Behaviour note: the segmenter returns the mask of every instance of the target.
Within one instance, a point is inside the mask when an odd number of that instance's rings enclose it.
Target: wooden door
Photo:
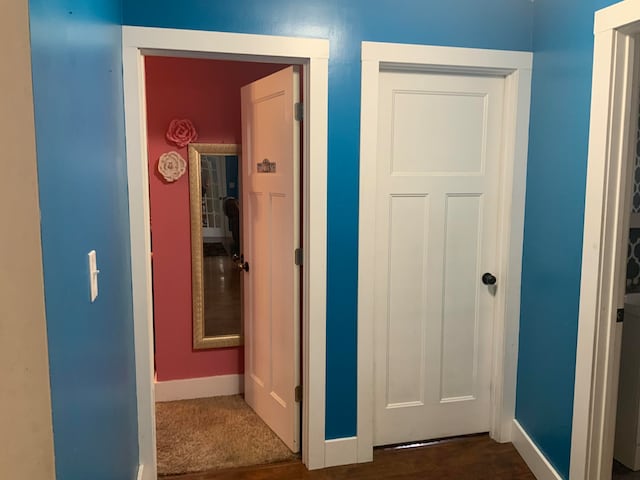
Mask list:
[[[300,297],[299,267],[294,264],[294,253],[300,242],[299,180],[300,128],[294,116],[295,105],[299,100],[299,75],[297,67],[289,67],[242,88],[242,212],[243,220],[242,251],[249,268],[244,275],[245,367],[245,400],[293,452],[299,451],[300,421],[300,408],[294,396],[300,378],[300,347],[299,343]]]

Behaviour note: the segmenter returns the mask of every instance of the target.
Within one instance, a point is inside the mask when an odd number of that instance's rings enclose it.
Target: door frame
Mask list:
[[[570,479],[610,479],[613,453],[622,326],[616,322],[616,310],[624,306],[626,260],[632,175],[631,149],[635,148],[629,130],[636,120],[640,82],[633,84],[640,66],[640,0],[626,0],[596,12],[594,24],[594,56],[583,243],[571,446]]]
[[[305,263],[302,285],[302,363],[303,385],[302,432],[303,462],[310,470],[325,466],[325,391],[326,323],[327,150],[328,73],[329,40],[158,28],[124,26],[122,36],[127,168],[128,179],[135,352],[139,447],[141,479],[156,479],[156,454],[153,351],[153,324],[149,218],[149,202],[144,55],[161,55],[302,65],[304,86],[303,169],[303,244]]]
[[[524,217],[525,190],[532,61],[532,53],[466,48],[362,42],[362,59],[359,231],[358,287],[358,387],[357,462],[372,461],[373,443],[374,401],[373,387],[374,375],[373,328],[374,306],[374,261],[376,177],[378,121],[379,74],[381,70],[390,70],[453,73],[467,73],[495,76],[505,77],[504,130],[501,147],[500,190],[498,220],[498,255],[497,276],[507,288],[497,290],[492,355],[492,392],[491,437],[500,442],[510,441],[515,411],[515,397],[520,300],[520,286]]]

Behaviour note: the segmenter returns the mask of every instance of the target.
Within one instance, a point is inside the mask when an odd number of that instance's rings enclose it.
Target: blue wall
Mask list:
[[[137,428],[126,170],[124,151],[124,128],[121,53],[121,2],[112,0],[30,0],[33,74],[47,324],[48,331],[56,472],[58,480],[126,480],[135,478],[138,460]],[[96,248],[100,275],[100,295],[94,304],[89,303],[87,252]]]
[[[533,5],[527,0],[452,0],[444,2],[426,2],[422,0],[371,1],[367,0],[332,1],[328,0],[238,0],[231,2],[210,2],[199,0],[126,0],[124,6],[124,24],[131,25],[329,38],[331,43],[329,70],[328,272],[327,287],[327,338],[326,435],[328,439],[356,435],[356,336],[357,268],[358,182],[360,96],[360,42],[364,40],[518,50],[532,50],[531,22]]]
[[[534,66],[526,202],[516,418],[562,475],[568,478],[573,401],[583,226],[593,46],[593,15],[596,10],[615,2],[603,0],[536,0],[534,10]]]
[[[238,187],[238,160],[237,156],[226,156],[225,159],[225,169],[227,196],[239,198]]]

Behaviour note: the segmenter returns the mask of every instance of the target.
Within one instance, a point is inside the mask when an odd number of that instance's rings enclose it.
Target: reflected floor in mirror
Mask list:
[[[217,255],[205,255],[203,259],[204,294],[205,306],[204,310],[205,336],[212,336],[236,334],[240,331],[241,313],[241,299],[240,272],[236,265],[227,253],[224,251]]]

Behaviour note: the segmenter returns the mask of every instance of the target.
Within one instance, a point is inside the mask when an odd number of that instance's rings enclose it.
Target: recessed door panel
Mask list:
[[[480,290],[485,288],[478,280],[481,275],[478,262],[481,243],[479,236],[482,219],[482,197],[474,195],[465,196],[457,195],[450,195],[446,197],[445,231],[445,258],[444,279],[442,327],[441,395],[441,401],[452,401],[474,399],[478,368],[478,328],[479,324],[477,302]]]
[[[425,351],[424,340],[427,316],[426,307],[426,270],[428,211],[428,197],[424,195],[414,196],[390,196],[388,302],[387,329],[388,342],[387,371],[387,407],[423,403]]]
[[[486,99],[483,93],[417,90],[395,90],[392,94],[392,150],[393,158],[392,169],[394,173],[478,173],[482,171],[486,123],[485,122]],[[447,115],[434,115],[434,112],[447,112]]]

